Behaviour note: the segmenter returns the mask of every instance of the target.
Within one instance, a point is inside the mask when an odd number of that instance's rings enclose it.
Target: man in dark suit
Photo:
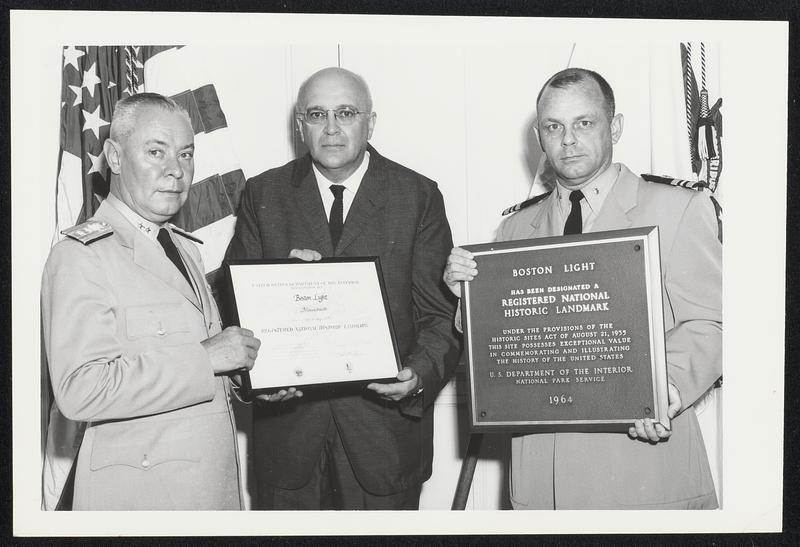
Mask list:
[[[721,249],[714,207],[707,194],[643,181],[623,165],[612,162],[612,150],[622,134],[623,116],[616,112],[612,88],[598,73],[574,67],[557,73],[545,83],[537,100],[537,132],[540,144],[557,177],[557,186],[547,198],[515,214],[502,226],[497,240],[503,241],[648,226],[659,226],[668,384],[670,431],[648,418],[632,423],[627,435],[620,433],[541,433],[513,436],[511,451],[510,495],[514,509],[715,509],[718,505],[705,448],[693,405],[722,375]],[[478,272],[471,253],[456,247],[449,257],[443,277],[455,294],[460,295],[460,281],[471,281]]]
[[[441,193],[434,182],[380,155],[368,142],[376,122],[368,87],[361,77],[341,68],[326,68],[312,75],[298,90],[296,123],[310,154],[250,179],[243,193],[235,234],[226,253],[229,259],[299,257],[307,260],[343,256],[379,256],[403,367],[393,384],[368,384],[365,389],[331,389],[297,398],[282,406],[256,406],[254,417],[254,464],[258,486],[257,507],[263,509],[418,509],[421,485],[431,475],[433,419],[432,404],[449,377],[459,356],[459,344],[451,322],[456,304],[439,277],[452,243]],[[290,398],[292,391],[276,396]]]

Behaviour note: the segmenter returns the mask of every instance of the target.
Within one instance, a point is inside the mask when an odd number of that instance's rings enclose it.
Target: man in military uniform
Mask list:
[[[250,331],[236,327],[221,328],[219,314],[204,277],[204,269],[192,237],[167,222],[185,202],[194,172],[194,134],[188,114],[171,99],[145,92],[117,102],[104,152],[111,170],[110,193],[90,221],[66,231],[67,238],[52,249],[43,274],[41,300],[44,339],[55,402],[62,415],[87,424],[74,469],[74,509],[106,510],[161,509],[242,509],[235,425],[229,397],[231,371],[252,368],[260,343]]]
[[[681,188],[645,182],[621,164],[612,162],[612,148],[622,135],[623,115],[615,112],[613,90],[601,75],[585,69],[571,68],[557,73],[546,82],[537,99],[537,132],[540,144],[557,177],[557,186],[547,197],[516,213],[502,226],[498,239],[502,241],[657,225],[659,226],[668,378],[669,416],[672,420],[671,432],[650,419],[638,420],[625,433],[539,433],[512,437],[510,484],[511,502],[516,509],[714,509],[717,501],[703,441],[693,405],[721,376],[721,250],[714,207],[707,195]],[[454,293],[460,296],[460,281],[471,281],[478,273],[472,254],[454,247],[442,277]]]

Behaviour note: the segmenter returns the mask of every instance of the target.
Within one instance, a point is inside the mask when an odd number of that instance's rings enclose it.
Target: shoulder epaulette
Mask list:
[[[178,228],[174,225],[170,224],[170,226],[173,232],[174,233],[197,243],[202,244],[205,243],[198,238]]]
[[[523,209],[535,204],[542,200],[551,194],[553,190],[540,194],[508,208],[504,210],[501,214],[501,216],[505,216]]]
[[[87,245],[93,242],[113,234],[113,228],[105,222],[96,220],[90,220],[85,222],[61,231],[60,233],[81,243]]]
[[[649,174],[641,174],[641,176],[645,181],[676,186],[697,190],[701,190],[710,187],[706,181],[692,181],[666,176],[660,176]]]

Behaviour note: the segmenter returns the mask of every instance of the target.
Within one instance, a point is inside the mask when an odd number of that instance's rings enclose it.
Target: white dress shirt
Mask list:
[[[345,221],[356,194],[368,167],[370,155],[367,150],[361,164],[349,177],[340,183],[335,183],[326,178],[317,168],[312,161],[312,166],[316,179],[325,210],[326,218],[330,219],[330,214],[335,197],[329,188],[333,184],[339,184],[345,187],[342,200],[343,204],[343,221]]]

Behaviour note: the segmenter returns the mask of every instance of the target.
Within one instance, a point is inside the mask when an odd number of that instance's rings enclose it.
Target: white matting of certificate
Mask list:
[[[230,272],[241,327],[252,330],[262,342],[255,365],[249,373],[252,390],[393,378],[398,372],[398,359],[381,286],[377,264],[372,258],[367,261],[347,261],[283,263],[230,264]]]

